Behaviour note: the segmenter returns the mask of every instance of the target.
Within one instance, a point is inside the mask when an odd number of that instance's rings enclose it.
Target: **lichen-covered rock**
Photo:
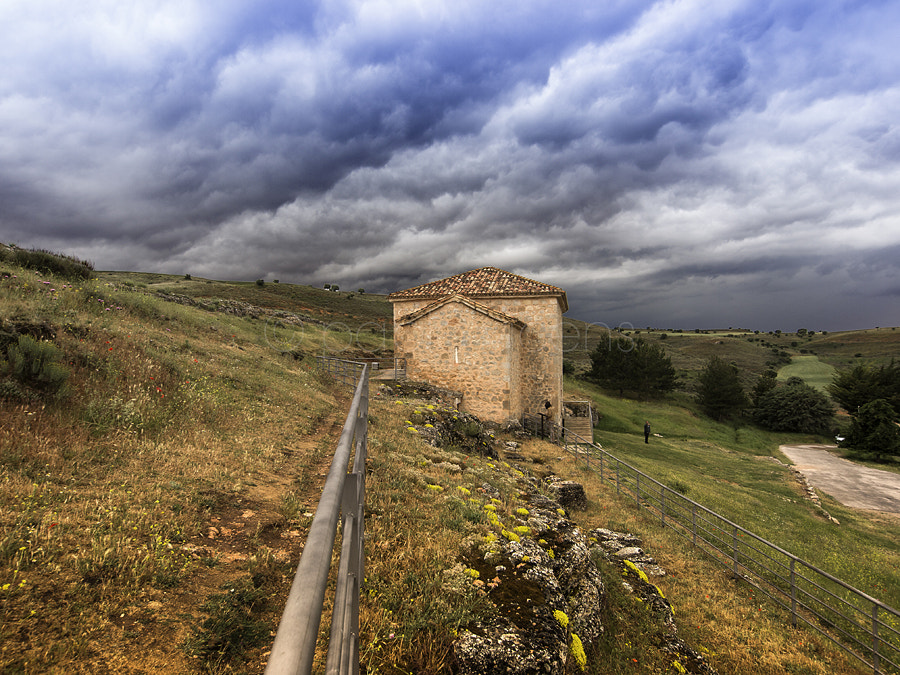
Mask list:
[[[503,622],[494,626],[481,626],[461,631],[460,636],[454,645],[454,651],[457,661],[457,674],[462,675],[544,675],[563,672],[568,656],[567,631],[551,617],[545,622],[546,630],[536,630],[525,633],[516,626]]]
[[[487,430],[477,417],[451,408],[440,407],[436,404],[422,404],[409,413],[410,427],[416,431],[435,447],[450,449],[462,453],[486,456],[495,459],[499,457],[495,446],[497,442],[493,434]]]
[[[472,548],[467,564],[479,572],[481,579],[491,579],[483,589],[496,608],[496,618],[488,624],[467,627],[453,646],[459,674],[467,675],[485,675],[489,673],[552,674],[565,672],[572,644],[592,644],[603,631],[602,615],[604,588],[600,575],[589,553],[589,543],[580,529],[566,517],[560,505],[534,491],[526,507],[517,511],[518,521],[504,525],[504,536]]]
[[[551,490],[554,494],[556,500],[562,507],[583,510],[587,509],[587,499],[583,485],[573,481],[553,479],[547,482]]]

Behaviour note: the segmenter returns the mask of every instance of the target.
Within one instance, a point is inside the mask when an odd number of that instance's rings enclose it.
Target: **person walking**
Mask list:
[[[651,426],[649,422],[650,421],[645,421],[644,429],[645,443],[649,444],[649,438],[651,431]]]

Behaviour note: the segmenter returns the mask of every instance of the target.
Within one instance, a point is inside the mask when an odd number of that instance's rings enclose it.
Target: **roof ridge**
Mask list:
[[[461,295],[471,297],[551,295],[559,297],[564,311],[568,308],[565,291],[558,287],[531,279],[493,266],[486,266],[392,293],[388,296],[388,300],[427,299],[434,299],[452,295]]]

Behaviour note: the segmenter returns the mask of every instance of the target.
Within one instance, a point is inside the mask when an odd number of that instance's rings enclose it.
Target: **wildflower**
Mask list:
[[[584,671],[586,666],[586,656],[582,642],[576,634],[572,633],[570,643],[570,652],[581,670]]]
[[[569,619],[567,615],[563,611],[559,610],[554,610],[553,615],[557,621],[563,628],[567,628],[569,623]]]
[[[687,671],[685,667],[677,660],[675,660],[672,665],[676,670],[678,672],[682,674],[687,673]]]
[[[410,426],[406,428],[408,429],[406,430],[410,431],[415,432],[417,431],[415,427],[411,426]]]
[[[442,486],[434,484],[428,484],[427,486],[429,490],[431,490],[437,492],[442,492],[445,490]]]
[[[496,507],[492,504],[485,504],[483,508],[485,510],[490,512],[494,512],[496,511]]]
[[[529,516],[529,512],[526,508],[522,507],[521,507],[516,510],[517,514],[521,516]]]
[[[635,573],[640,577],[643,582],[649,583],[649,580],[646,574],[640,569],[630,560],[625,560],[625,564],[627,568],[631,570]]]
[[[466,488],[462,486],[458,486],[457,488],[462,494],[467,496],[471,494],[469,489]]]
[[[424,426],[427,428],[434,428],[433,424],[427,423]]]
[[[477,579],[480,577],[480,573],[476,570],[471,568],[468,568],[464,570],[464,574],[468,576],[473,579]]]
[[[521,540],[519,536],[515,532],[511,532],[507,530],[503,529],[500,534],[508,540],[512,542],[520,542]]]
[[[524,526],[518,526],[513,529],[518,534],[522,536],[526,536],[530,534],[532,528],[522,525]]]

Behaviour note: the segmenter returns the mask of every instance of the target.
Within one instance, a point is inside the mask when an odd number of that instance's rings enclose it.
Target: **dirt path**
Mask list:
[[[900,513],[900,474],[866,467],[836,456],[827,450],[836,446],[808,445],[784,445],[779,448],[807,479],[810,485],[829,495],[842,504],[852,508]]]

